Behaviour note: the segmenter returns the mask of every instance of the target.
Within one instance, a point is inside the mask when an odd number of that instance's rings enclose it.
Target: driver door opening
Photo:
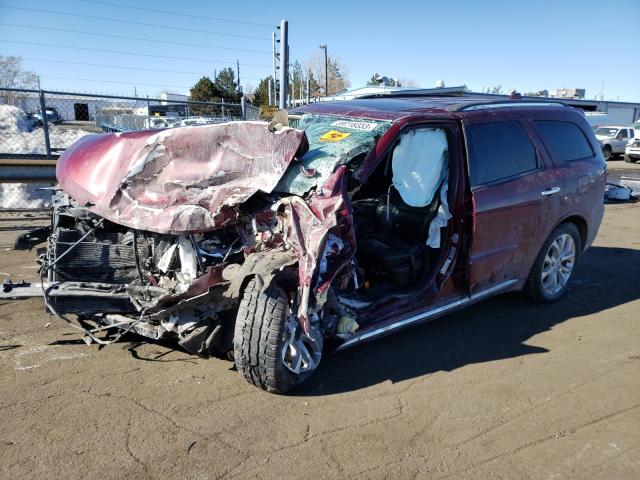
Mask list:
[[[353,275],[351,280],[340,285],[336,292],[341,303],[355,310],[368,308],[397,296],[411,295],[427,284],[440,269],[438,260],[442,249],[446,242],[451,217],[449,193],[453,178],[449,146],[451,133],[444,128],[431,126],[409,129],[401,133],[388,152],[381,160],[366,182],[352,192],[352,205],[357,248],[353,262]]]

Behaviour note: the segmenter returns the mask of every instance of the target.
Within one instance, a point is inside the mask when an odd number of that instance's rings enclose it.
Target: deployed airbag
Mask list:
[[[424,207],[431,203],[437,190],[442,183],[447,174],[448,146],[446,132],[442,129],[415,129],[401,136],[400,142],[393,151],[392,160],[393,184],[405,203],[413,207]]]

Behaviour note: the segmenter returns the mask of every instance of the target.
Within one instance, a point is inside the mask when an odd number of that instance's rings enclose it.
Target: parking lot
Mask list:
[[[447,478],[640,479],[640,203],[607,205],[601,231],[593,247],[580,260],[569,296],[553,305],[532,305],[517,294],[506,294],[433,322],[325,359],[313,379],[287,396],[268,395],[245,382],[228,361],[195,358],[169,343],[150,343],[133,336],[105,348],[88,345],[60,321],[45,314],[40,299],[0,303],[0,408],[2,412],[0,460],[2,478],[173,478],[196,479],[233,478]],[[17,278],[36,279],[35,252],[15,252],[9,249],[19,228],[30,228],[47,220],[23,214],[0,214],[0,271]],[[626,174],[640,175],[640,164],[609,161],[610,179]]]

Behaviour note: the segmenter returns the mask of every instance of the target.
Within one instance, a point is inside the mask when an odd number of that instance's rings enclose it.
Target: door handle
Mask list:
[[[560,187],[553,187],[549,189],[541,192],[541,195],[544,196],[549,196],[560,192]]]

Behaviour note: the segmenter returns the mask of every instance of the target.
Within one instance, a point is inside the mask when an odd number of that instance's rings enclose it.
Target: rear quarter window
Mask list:
[[[516,121],[495,121],[468,125],[466,129],[469,158],[469,169],[471,185],[476,186],[491,183],[538,169],[538,163],[535,150],[527,134],[521,124]]]
[[[543,140],[553,157],[563,161],[571,161],[589,157],[594,155],[593,151],[587,139],[581,129],[575,124],[568,122],[558,121],[536,120],[534,123]]]

